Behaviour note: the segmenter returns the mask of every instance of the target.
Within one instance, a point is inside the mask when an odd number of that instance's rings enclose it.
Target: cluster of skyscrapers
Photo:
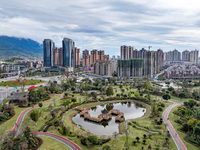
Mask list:
[[[195,63],[199,63],[198,62],[199,51],[197,50],[190,51],[186,50],[182,52],[182,60],[181,57],[181,52],[179,52],[179,51],[175,49],[175,50],[167,52],[164,53],[164,60],[167,61],[183,61]]]
[[[160,49],[159,49],[156,51],[145,50],[143,47],[141,50],[134,49],[133,47],[124,45],[120,47],[121,56],[121,60],[118,60],[118,76],[123,77],[136,77],[147,76],[151,77],[156,74],[160,72],[160,68],[163,67],[164,63],[164,54],[162,50]]]
[[[93,49],[89,55],[89,51],[88,50],[84,50],[83,52],[82,61],[82,66],[86,68],[89,67],[93,67],[93,64],[98,61],[99,63],[99,61],[102,62],[108,62],[109,60],[109,55],[105,55],[104,51],[102,50],[99,51],[95,49],[94,51]]]
[[[80,48],[79,50],[76,46],[75,48],[75,42],[72,40],[68,38],[64,38],[62,42],[62,48],[55,48],[55,43],[50,39],[45,39],[43,42],[43,51],[44,67],[61,66],[67,68],[72,68],[71,70],[73,70],[73,68],[78,68],[80,67]]]
[[[128,46],[124,45],[120,47],[120,53],[121,59],[116,62],[108,61],[110,62],[98,62],[94,63],[94,74],[110,76],[116,75],[119,77],[138,77],[147,76],[152,77],[156,74],[160,72],[160,68],[163,67],[164,63],[164,54],[163,52],[160,48],[156,51],[145,50],[143,47],[141,50],[134,49],[132,46]]]

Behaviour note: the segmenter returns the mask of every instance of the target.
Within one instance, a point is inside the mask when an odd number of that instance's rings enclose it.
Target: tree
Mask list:
[[[187,104],[190,108],[192,108],[198,103],[194,100],[189,100]]]
[[[43,105],[44,104],[40,103],[38,105],[41,109]]]
[[[26,127],[23,133],[24,133],[24,136],[28,139],[29,139],[31,131],[32,130],[28,127]]]
[[[161,97],[166,100],[167,100],[171,98],[169,94],[165,94]]]
[[[75,88],[73,87],[70,89],[73,91],[75,91]]]
[[[29,92],[28,97],[28,101],[31,102],[36,102],[37,98],[37,91],[35,89],[31,89]]]
[[[140,97],[140,95],[139,91],[136,91],[134,94],[134,95],[136,98]]]
[[[139,142],[140,138],[138,137],[136,137],[137,142]]]
[[[133,141],[134,147],[136,145],[136,141]]]
[[[144,89],[149,90],[147,89],[151,88],[151,86],[150,82],[146,81],[143,83]]]
[[[27,142],[21,142],[19,145],[19,150],[25,150],[29,147],[28,146]]]
[[[131,96],[131,92],[129,90],[128,94],[129,100]]]
[[[169,87],[168,90],[169,91],[174,91],[174,88],[173,87]]]
[[[102,149],[103,150],[111,150],[111,147],[109,145],[105,145]]]
[[[150,139],[152,135],[153,134],[149,133],[147,135],[149,138]]]
[[[42,98],[43,98],[44,93],[45,95],[45,91],[44,87],[38,87],[37,92],[39,97]]]
[[[144,139],[146,139],[147,135],[145,134],[143,135]]]
[[[160,107],[159,106],[158,111],[163,111],[162,107]]]
[[[88,139],[91,143],[96,145],[97,143],[98,145],[98,137],[94,135],[92,135],[88,137]]]
[[[28,102],[27,98],[23,97],[19,100],[19,101],[20,106],[24,106],[27,105]]]
[[[66,106],[70,107],[69,106],[70,102],[69,100],[62,100],[61,103],[61,105],[65,107],[65,111],[66,110]]]
[[[197,119],[193,118],[189,120],[187,124],[189,124],[187,125],[193,128],[195,127],[198,121]]]
[[[109,86],[106,90],[106,95],[109,96],[113,95],[114,94],[112,86]]]
[[[40,116],[40,114],[38,110],[32,110],[31,114],[30,112],[30,117],[36,124],[37,126],[37,122]]]
[[[144,145],[146,142],[146,140],[143,140]]]
[[[199,122],[195,128],[194,128],[193,132],[197,142],[200,144],[200,125]]]
[[[76,98],[74,98],[71,100],[74,104],[76,102]]]
[[[181,92],[181,94],[180,92],[178,96],[180,97],[178,98],[182,98],[181,99],[186,97],[185,93]]]

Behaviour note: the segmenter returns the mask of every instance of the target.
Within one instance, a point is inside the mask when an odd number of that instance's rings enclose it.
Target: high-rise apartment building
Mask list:
[[[190,58],[189,55],[190,57],[189,53],[191,53],[187,50],[186,50],[182,52],[182,61],[189,61],[190,59]]]
[[[94,74],[100,75],[111,76],[116,75],[117,73],[117,61],[113,61],[105,62],[97,61],[99,62],[95,62],[93,66],[94,66],[93,69]]]
[[[75,57],[74,53],[75,49],[75,45],[74,41],[68,38],[64,38],[62,42],[63,52],[63,67],[75,67],[74,58],[75,60],[74,56]]]
[[[54,60],[54,66],[62,66],[63,65],[63,61],[62,52],[63,52],[62,48],[58,49],[57,47],[55,50],[54,48],[54,54],[53,52],[54,56],[53,54]]]
[[[90,65],[93,66],[93,63],[97,61],[95,60],[99,60],[98,50],[92,50],[90,56]]]
[[[75,54],[74,52],[75,56],[74,58],[75,62],[75,68],[79,68],[80,66],[80,48],[79,50],[76,46],[75,48]]]
[[[118,72],[118,76],[121,77],[141,77],[143,74],[143,59],[141,58],[132,58],[128,60],[118,60],[118,66],[117,68]]]
[[[189,54],[190,61],[189,59],[189,61],[194,63],[198,63],[198,61],[199,51],[195,49],[194,51],[190,51]]]
[[[156,51],[144,51],[143,54],[143,75],[146,76],[151,77],[156,74],[160,72],[160,52]]]
[[[82,59],[82,66],[84,67],[88,66],[86,67],[90,67],[90,58],[89,51],[88,50],[84,50],[83,52]]]
[[[43,44],[43,53],[44,67],[50,67],[54,65],[53,59],[54,61],[53,54],[54,49],[55,45],[54,42],[50,39],[44,39]]]
[[[166,61],[180,61],[181,59],[181,54],[178,50],[174,49],[173,51],[170,51],[166,53]]]
[[[164,65],[164,53],[162,49],[158,49],[157,52],[159,53],[159,57],[160,61],[159,59],[160,63],[160,67],[161,69]]]
[[[130,46],[128,46],[124,45],[120,47],[120,52],[121,60],[127,60],[131,58],[133,58],[133,52],[134,48]]]
[[[85,66],[89,67],[93,66],[94,63],[98,61],[98,62],[102,61],[100,62],[108,62],[109,60],[109,55],[105,55],[103,50],[97,51],[99,50],[92,50],[90,55],[89,56],[89,52],[90,51],[86,50],[84,51],[83,52],[83,56],[82,61],[83,67]]]

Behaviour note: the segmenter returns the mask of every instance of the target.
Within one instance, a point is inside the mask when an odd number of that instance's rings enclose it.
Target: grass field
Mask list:
[[[39,137],[43,140],[43,144],[37,149],[40,150],[70,150],[72,149],[68,147],[62,143],[52,138],[43,136],[37,136]]]

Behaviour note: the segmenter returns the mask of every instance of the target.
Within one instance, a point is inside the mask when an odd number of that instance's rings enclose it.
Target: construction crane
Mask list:
[[[152,46],[148,46],[149,51],[150,49],[151,47],[152,49]]]
[[[152,49],[152,46],[148,46],[148,47],[144,46],[146,47],[142,47],[144,48],[148,48],[149,51],[151,47]]]

